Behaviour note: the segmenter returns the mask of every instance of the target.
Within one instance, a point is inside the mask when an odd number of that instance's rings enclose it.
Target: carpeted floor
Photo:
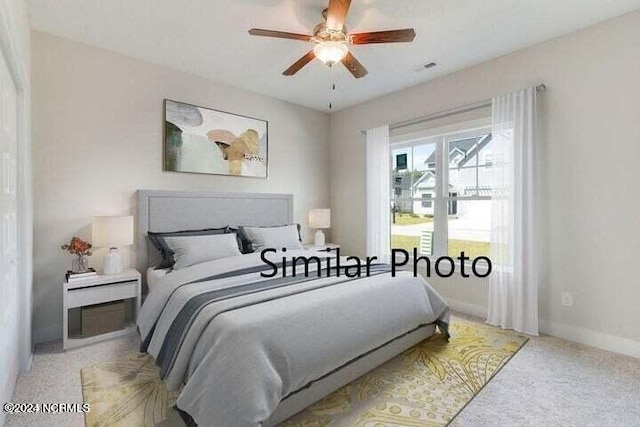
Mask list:
[[[604,426],[640,426],[640,360],[549,337],[537,337],[530,340],[461,412],[450,425],[455,426]],[[80,375],[81,368],[136,352],[138,342],[135,337],[126,337],[62,353],[60,341],[37,346],[31,370],[19,379],[14,396],[13,402],[56,402],[77,403],[82,402]],[[84,426],[83,414],[34,415],[22,414],[8,416],[8,426]],[[174,425],[173,421],[163,425]]]

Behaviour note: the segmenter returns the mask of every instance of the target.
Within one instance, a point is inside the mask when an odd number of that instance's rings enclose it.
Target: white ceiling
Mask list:
[[[307,33],[321,20],[321,12],[329,3],[325,0],[29,0],[31,25],[35,29],[100,47],[306,106],[327,111],[329,99],[333,99],[334,111],[399,89],[408,87],[622,14],[640,8],[640,0],[353,0],[346,24],[349,30],[355,32],[413,27],[418,35],[413,43],[354,47],[353,52],[371,73],[357,81],[341,65],[332,71],[318,61],[314,61],[293,77],[282,76],[281,72],[312,48],[312,43],[249,36],[246,31],[253,27]],[[414,67],[436,60],[438,67],[415,73]],[[332,94],[329,89],[332,75],[338,89]]]

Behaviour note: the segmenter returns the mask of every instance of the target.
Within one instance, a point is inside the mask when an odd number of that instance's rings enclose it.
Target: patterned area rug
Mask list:
[[[81,369],[81,380],[84,402],[91,404],[91,410],[85,414],[85,426],[90,427],[115,427],[152,426],[166,419],[168,412],[176,402],[177,394],[168,392],[158,375],[159,369],[148,355],[140,353],[134,353],[123,357]]]
[[[401,427],[426,427],[447,425],[499,370],[529,340],[524,336],[481,324],[453,318],[451,328],[451,339],[449,343],[437,334],[335,392],[283,423],[283,427]],[[91,411],[86,414],[86,426],[147,426],[166,419],[168,408],[175,403],[175,395],[167,392],[158,376],[156,367],[147,355],[133,354],[123,358],[82,369],[82,385],[85,402],[91,404]]]

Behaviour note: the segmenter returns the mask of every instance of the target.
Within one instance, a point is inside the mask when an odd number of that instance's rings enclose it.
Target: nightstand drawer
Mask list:
[[[75,288],[67,291],[66,296],[67,308],[71,308],[102,303],[110,301],[137,297],[138,281],[128,281],[115,284],[103,285],[81,288]]]

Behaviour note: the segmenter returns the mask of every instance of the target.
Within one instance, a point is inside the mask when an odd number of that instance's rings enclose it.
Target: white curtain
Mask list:
[[[533,335],[538,335],[538,237],[536,196],[538,191],[536,183],[537,148],[536,143],[536,88],[531,88],[500,96],[493,99],[492,128],[494,151],[494,166],[495,179],[491,218],[492,223],[490,249],[493,268],[489,281],[488,323],[507,329],[511,329]]]
[[[390,252],[390,163],[389,130],[388,126],[377,127],[366,131],[366,179],[367,191],[366,195],[367,203],[366,221],[367,227],[367,256],[377,256],[380,261],[388,261]]]

